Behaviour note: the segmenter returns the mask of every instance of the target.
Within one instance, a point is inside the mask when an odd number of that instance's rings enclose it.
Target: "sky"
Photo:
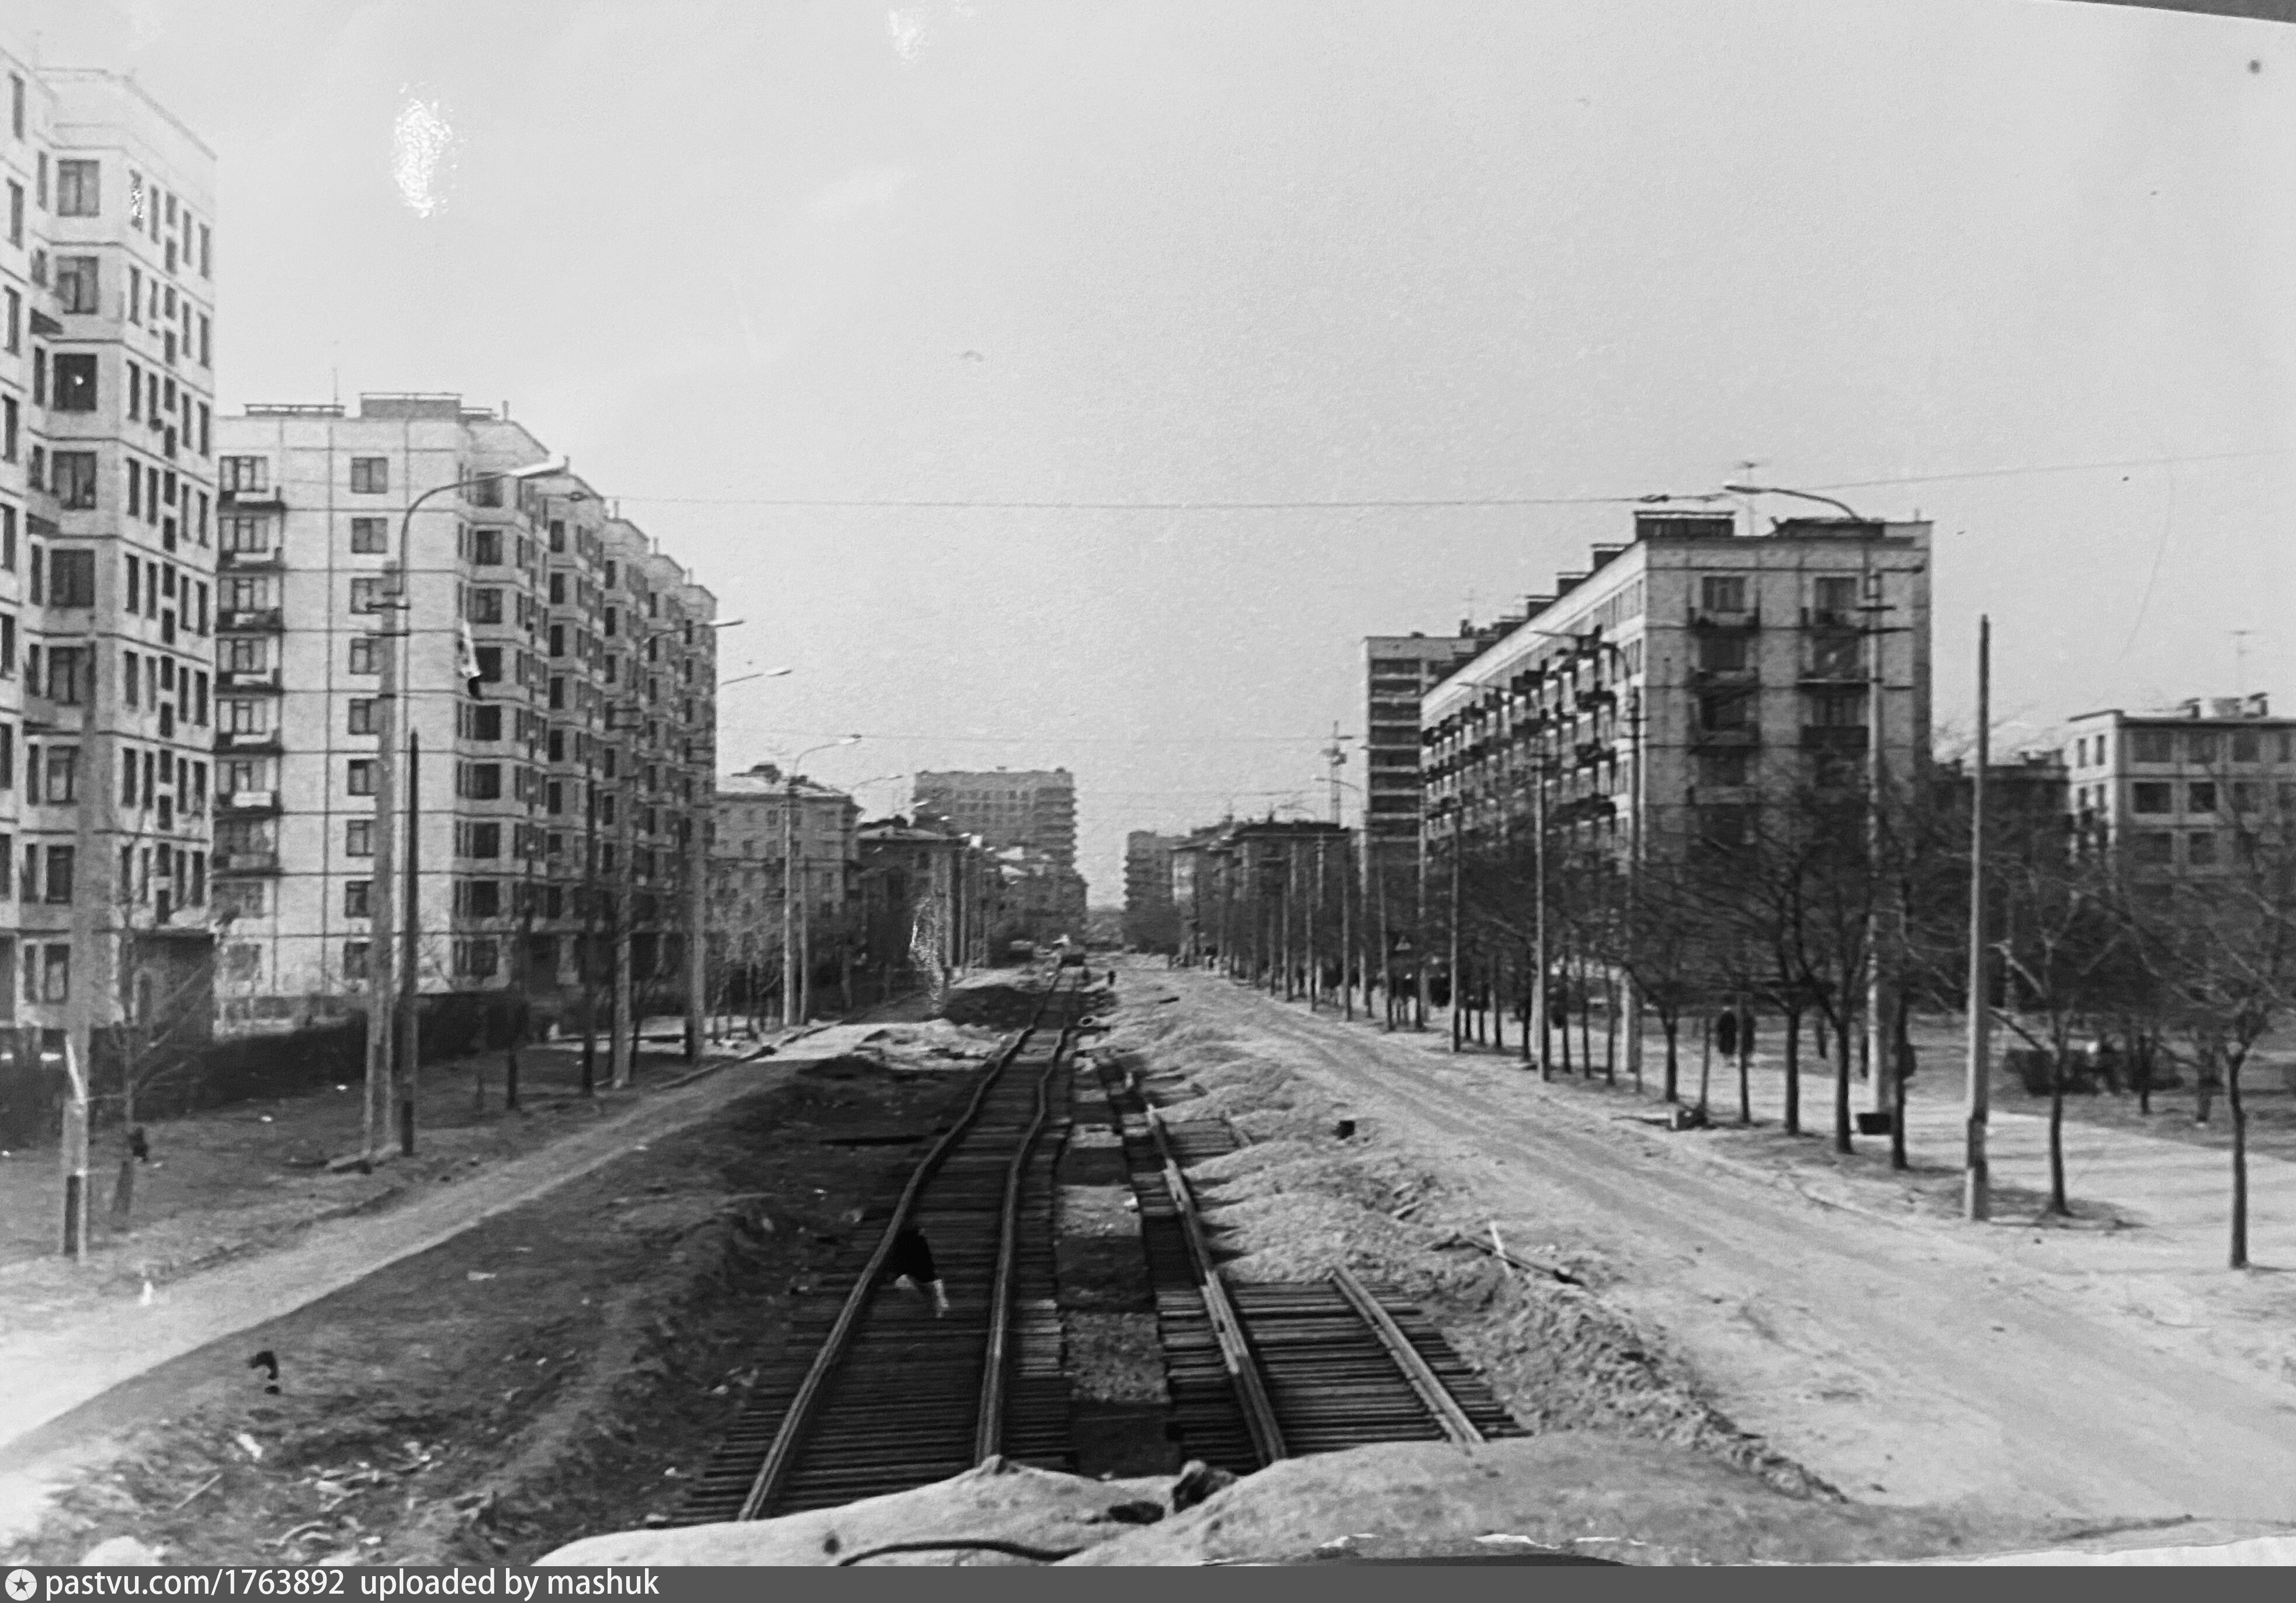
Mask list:
[[[504,404],[721,598],[723,675],[791,666],[720,696],[723,765],[786,758],[849,732],[866,738],[804,763],[878,813],[906,804],[905,773],[925,767],[1071,768],[1095,901],[1119,899],[1124,832],[1324,805],[1323,744],[1362,731],[1361,637],[1488,619],[1632,527],[1628,496],[1714,492],[1752,461],[1763,483],[1831,491],[1869,516],[1931,519],[1939,740],[1970,728],[1977,615],[1993,618],[1996,748],[2045,745],[2073,713],[2262,689],[2295,710],[2296,29],[2262,22],[2040,0],[1423,0],[1374,6],[1344,0],[30,0],[43,61],[130,70],[219,155],[217,378],[225,406],[419,388]]]

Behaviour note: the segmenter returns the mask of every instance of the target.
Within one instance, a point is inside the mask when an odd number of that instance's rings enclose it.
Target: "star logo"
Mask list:
[[[12,1603],[28,1603],[38,1591],[37,1577],[29,1569],[20,1567],[10,1571],[5,1581],[5,1593]]]

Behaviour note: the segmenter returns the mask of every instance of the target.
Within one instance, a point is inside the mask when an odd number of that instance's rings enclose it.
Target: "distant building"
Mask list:
[[[1342,932],[1358,952],[1367,931],[1349,928],[1348,910],[1357,903],[1351,887],[1357,870],[1357,832],[1325,821],[1268,819],[1230,822],[1191,833],[1173,849],[1176,907],[1182,927],[1182,955],[1193,962],[1215,961],[1231,976],[1280,988],[1287,994],[1305,990],[1309,971],[1317,972],[1319,988],[1336,985],[1344,954]]]
[[[786,918],[795,927],[800,956],[816,988],[842,980],[844,965],[860,953],[861,933],[854,903],[859,863],[856,831],[861,812],[848,793],[783,772],[770,762],[717,781],[713,799],[714,839],[710,853],[710,986],[714,1009],[761,1011],[765,994],[779,995]],[[801,888],[794,908],[784,906],[792,881]]]
[[[1180,933],[1173,891],[1173,851],[1185,838],[1135,830],[1127,836],[1125,902],[1122,912],[1122,938],[1127,944],[1143,952],[1174,952],[1178,950]]]
[[[1022,927],[1013,931],[1014,937],[1046,943],[1065,934],[1081,942],[1086,928],[1086,883],[1077,871],[1076,800],[1073,776],[1062,768],[1050,771],[950,771],[918,773],[913,781],[913,806],[918,825],[979,838],[989,851],[1004,855],[1008,898]]]
[[[1366,697],[1365,809],[1366,853],[1382,860],[1390,854],[1404,863],[1414,861],[1422,799],[1420,702],[1426,692],[1488,642],[1464,620],[1458,635],[1373,635],[1364,639]]]
[[[864,954],[862,994],[889,997],[943,983],[953,970],[988,962],[989,931],[1004,919],[1000,878],[981,850],[967,837],[897,817],[862,823],[856,835],[858,868],[857,892]]]
[[[2170,712],[2136,713],[2106,708],[2071,719],[2066,753],[2074,838],[2085,846],[2117,848],[2125,863],[2152,880],[2203,879],[2236,865],[2263,831],[2296,826],[2296,720],[2271,716],[2267,699],[2260,694],[2241,699],[2190,699]]]

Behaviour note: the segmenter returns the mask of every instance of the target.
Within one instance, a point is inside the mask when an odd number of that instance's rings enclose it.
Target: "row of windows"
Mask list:
[[[2125,732],[2129,762],[2161,765],[2176,762],[2181,750],[2184,760],[2199,765],[2227,761],[2237,764],[2296,761],[2296,732],[2261,730],[2216,731],[2209,730],[2179,731],[2140,728]],[[2107,759],[2107,738],[2101,734],[2076,739],[2073,750],[2073,767],[2087,768],[2104,765]]]
[[[2267,804],[2267,787],[2258,781],[2236,781],[2224,786],[2211,781],[2185,784],[2183,814],[2212,815],[2227,804],[2232,813],[2242,815],[2259,815]],[[2141,781],[2130,785],[2130,811],[2135,814],[2156,815],[2177,814],[2176,786],[2167,781]],[[2103,799],[2103,787],[2079,787],[2076,804],[2100,807]],[[2284,810],[2296,810],[2296,783],[2278,786],[2277,803]]]

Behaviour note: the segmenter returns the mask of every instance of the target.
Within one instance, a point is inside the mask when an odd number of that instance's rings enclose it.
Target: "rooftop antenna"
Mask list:
[[[1353,737],[1341,734],[1337,721],[1333,722],[1330,744],[1322,749],[1328,769],[1330,821],[1335,825],[1341,822],[1341,773],[1348,760],[1346,748],[1341,742]]]

